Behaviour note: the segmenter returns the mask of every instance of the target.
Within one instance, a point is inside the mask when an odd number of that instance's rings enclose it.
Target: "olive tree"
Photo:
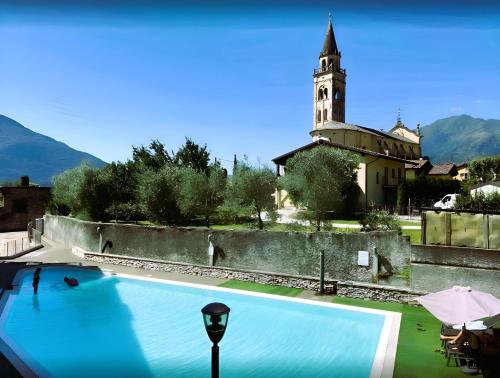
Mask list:
[[[352,152],[336,148],[324,146],[320,146],[309,150],[298,153],[287,161],[285,169],[285,175],[281,177],[280,184],[288,193],[293,203],[297,206],[304,206],[310,211],[315,222],[317,231],[320,231],[321,222],[325,220],[329,212],[339,212],[342,208],[342,204],[347,195],[345,188],[356,186],[356,174],[360,161],[359,157]]]
[[[226,188],[226,172],[218,165],[213,165],[208,168],[208,173],[192,168],[186,168],[181,171],[181,182],[178,203],[182,214],[188,217],[197,216],[202,216],[206,223],[207,227],[210,227],[210,217],[224,201],[224,195]]]
[[[264,226],[262,218],[262,212],[274,210],[274,199],[271,195],[275,192],[277,185],[277,179],[272,170],[266,167],[252,167],[247,164],[239,161],[230,180],[229,200],[235,201],[242,207],[249,207],[258,220],[258,228],[262,230]]]

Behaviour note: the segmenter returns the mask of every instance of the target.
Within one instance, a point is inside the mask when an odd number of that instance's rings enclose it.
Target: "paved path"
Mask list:
[[[309,221],[305,220],[299,220],[295,218],[297,211],[295,208],[284,207],[277,210],[277,212],[280,216],[276,223],[283,223],[285,224],[296,223],[307,226],[309,225]],[[332,223],[332,226],[336,228],[353,229],[359,229],[362,227],[360,224],[346,223]],[[412,217],[411,220],[415,222],[415,225],[404,225],[400,227],[403,229],[408,229],[421,230],[420,217]],[[408,216],[398,216],[399,221],[408,221]],[[264,215],[263,219],[266,219],[266,215]]]

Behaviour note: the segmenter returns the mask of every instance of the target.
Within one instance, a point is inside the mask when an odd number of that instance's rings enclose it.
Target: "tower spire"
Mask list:
[[[329,20],[326,34],[323,49],[320,55],[320,57],[330,55],[339,55],[339,53],[336,42],[333,30],[332,23],[332,16],[330,12],[329,14]]]

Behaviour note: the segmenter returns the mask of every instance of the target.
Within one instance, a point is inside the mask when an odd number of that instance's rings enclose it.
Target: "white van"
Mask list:
[[[433,207],[437,208],[446,209],[450,209],[454,208],[456,201],[457,196],[458,198],[458,194],[447,194],[439,201],[434,204]]]

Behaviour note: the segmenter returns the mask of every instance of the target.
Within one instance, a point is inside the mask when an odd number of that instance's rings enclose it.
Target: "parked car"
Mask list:
[[[444,209],[449,209],[453,208],[456,202],[456,198],[458,197],[458,194],[446,194],[442,199],[435,203],[434,203],[433,207]]]

